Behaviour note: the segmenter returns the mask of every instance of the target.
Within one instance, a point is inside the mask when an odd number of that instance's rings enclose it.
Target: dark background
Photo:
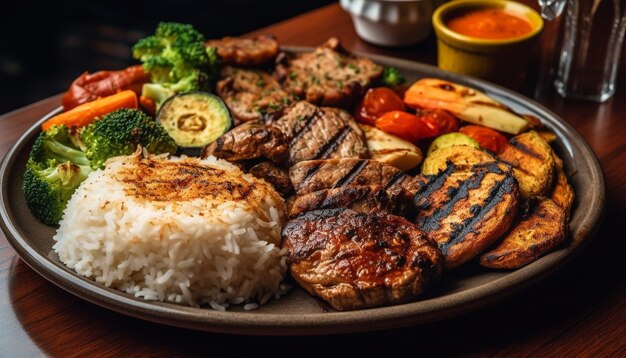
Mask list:
[[[178,0],[169,2],[125,0],[95,1],[30,2],[18,0],[0,3],[3,16],[0,22],[0,31],[3,40],[0,46],[0,115],[36,101],[67,90],[72,80],[85,71],[111,70],[123,68],[136,62],[131,58],[130,48],[139,39],[152,33],[159,21],[177,21],[191,24],[208,38],[240,35],[335,1],[327,0],[209,0],[202,1]]]

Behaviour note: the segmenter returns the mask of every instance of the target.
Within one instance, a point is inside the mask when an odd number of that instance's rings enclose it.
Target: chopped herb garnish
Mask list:
[[[295,80],[297,77],[296,73],[295,72],[291,72],[289,73],[289,77],[291,80]]]
[[[264,79],[259,79],[256,84],[257,86],[262,87],[266,85],[266,83]]]

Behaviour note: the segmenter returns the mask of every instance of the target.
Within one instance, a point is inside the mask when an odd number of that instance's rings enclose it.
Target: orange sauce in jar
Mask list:
[[[532,27],[529,21],[521,17],[509,13],[501,9],[479,9],[475,10],[471,10],[449,20],[446,25],[452,30],[458,33],[469,36],[486,39],[507,39],[522,36],[532,31]]]

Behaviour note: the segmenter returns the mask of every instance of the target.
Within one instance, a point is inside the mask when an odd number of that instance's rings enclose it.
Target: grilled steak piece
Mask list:
[[[287,169],[281,168],[270,162],[266,161],[257,164],[251,167],[248,172],[254,176],[263,179],[268,182],[280,193],[285,197],[293,192],[293,188]]]
[[[293,102],[293,96],[283,90],[277,81],[268,73],[258,70],[241,69],[232,67],[224,67],[221,72],[221,80],[217,83],[216,88],[217,94],[224,100],[234,118],[240,122],[244,122],[256,120],[263,120],[267,122],[280,115],[282,111],[285,107]]]
[[[432,177],[424,189],[416,195],[415,200],[418,212],[416,222],[419,228],[425,232],[427,236],[438,244],[445,257],[444,267],[450,270],[472,259],[498,240],[508,229],[516,214],[518,206],[519,194],[517,183],[509,166],[505,164],[493,162],[473,166],[470,174],[461,176],[454,175],[455,167],[452,163],[447,169]]]
[[[298,54],[291,57],[285,54],[280,54],[277,59],[276,74],[285,89],[303,99],[315,104],[326,106],[348,108],[357,101],[367,88],[379,80],[383,72],[383,67],[376,64],[368,59],[349,56],[342,54],[337,38],[331,38],[325,44],[311,52]]]
[[[252,66],[258,66],[268,64],[272,62],[278,53],[278,43],[272,36],[258,36],[254,38],[245,38],[225,37],[221,39],[208,40],[205,44],[208,47],[216,47],[218,55],[223,64],[243,67]]]
[[[407,217],[412,214],[413,208],[412,197],[403,190],[388,191],[384,187],[371,185],[373,186],[346,186],[330,189],[321,190],[299,196],[295,200],[290,209],[290,217],[295,217],[308,211],[320,209],[347,208],[351,209],[360,213],[369,214],[385,211],[397,215]]]
[[[329,189],[352,185],[378,185],[387,190],[393,191],[399,188],[404,190],[413,195],[420,191],[425,184],[425,179],[421,177],[412,177],[404,173],[393,166],[372,160],[360,159],[333,159],[331,160],[316,160],[300,162],[290,168],[290,178],[298,195],[301,195],[324,189]]]
[[[367,158],[368,152],[364,134],[348,112],[333,108],[318,107],[305,101],[301,101],[285,111],[285,115],[273,122],[272,126],[278,129],[288,138],[290,149],[288,162],[290,166],[298,162],[306,160],[336,158]]]
[[[288,222],[282,232],[283,246],[287,251],[292,277],[307,291],[325,300],[336,310],[351,310],[405,302],[416,298],[432,280],[438,278],[441,272],[442,256],[435,244],[428,240],[416,226],[403,218],[383,212],[369,215],[361,214],[349,209],[332,209],[311,211]]]
[[[521,220],[507,235],[497,247],[481,256],[480,263],[484,267],[504,269],[515,269],[526,265],[554,249],[566,239],[566,212],[552,200],[547,198],[538,198],[529,216]]]
[[[222,135],[215,141],[203,149],[202,157],[205,158],[211,155],[234,162],[260,158],[266,158],[277,163],[285,161],[288,157],[289,153],[289,148],[287,139],[280,131],[272,127],[266,125],[253,123],[239,126]]]

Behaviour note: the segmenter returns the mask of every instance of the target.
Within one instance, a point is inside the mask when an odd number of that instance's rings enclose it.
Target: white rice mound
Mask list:
[[[244,201],[201,198],[185,201],[168,201],[164,202],[139,200],[125,192],[123,183],[116,179],[115,173],[130,161],[144,159],[139,151],[134,156],[114,158],[107,163],[107,169],[92,172],[76,191],[70,200],[54,239],[54,250],[65,265],[80,274],[106,286],[121,290],[142,299],[164,301],[192,306],[207,306],[217,310],[224,310],[231,304],[243,304],[246,309],[253,309],[286,291],[283,281],[287,266],[284,251],[280,249],[280,234],[285,215],[284,201],[269,184],[244,173],[228,162],[211,157],[207,159],[184,158],[148,157],[154,160],[189,161],[238,173],[247,181],[255,183],[263,199],[254,205]]]

